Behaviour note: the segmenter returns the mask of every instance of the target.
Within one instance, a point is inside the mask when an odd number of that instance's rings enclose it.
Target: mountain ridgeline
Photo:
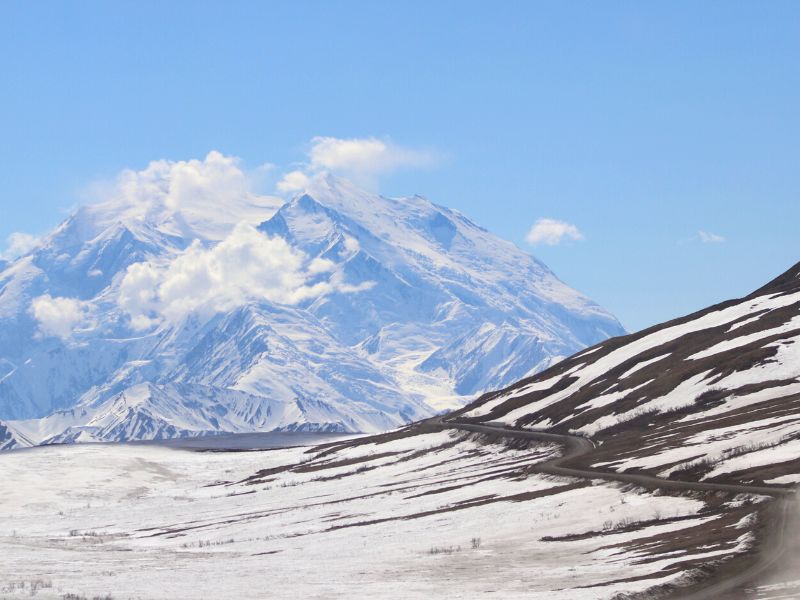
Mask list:
[[[549,369],[497,392],[489,393],[455,414],[460,418],[476,422],[501,422],[513,426],[592,436],[598,446],[584,465],[684,479],[751,484],[793,485],[800,482],[800,263],[745,298],[729,301],[631,335],[614,338],[583,351]]]
[[[207,198],[178,208],[155,198],[134,206],[114,200],[81,208],[29,253],[0,266],[0,442],[5,449],[42,443],[173,438],[213,433],[282,430],[366,432],[386,430],[463,404],[479,393],[510,384],[588,346],[624,332],[617,320],[583,295],[566,286],[541,262],[453,211],[418,197],[390,199],[363,191],[345,180],[324,174],[312,180],[305,192],[279,207],[247,201],[223,211]]]

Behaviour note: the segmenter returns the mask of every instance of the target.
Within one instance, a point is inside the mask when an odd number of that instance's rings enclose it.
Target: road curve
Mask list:
[[[696,482],[667,479],[645,474],[620,473],[615,471],[596,469],[580,469],[567,466],[571,461],[592,451],[596,446],[590,439],[578,436],[559,434],[535,430],[520,430],[494,424],[475,424],[454,420],[438,419],[438,423],[447,428],[534,441],[554,443],[564,446],[565,450],[561,456],[539,464],[534,467],[535,471],[548,474],[564,476],[607,480],[633,484],[652,489],[668,489],[682,491],[718,491],[734,493],[747,493],[780,497],[794,496],[794,490],[772,486],[755,486],[740,484],[730,484],[707,482]]]
[[[432,420],[433,424],[446,428],[526,440],[559,444],[565,449],[562,455],[534,466],[534,472],[568,477],[598,479],[634,484],[649,489],[666,489],[680,491],[713,491],[776,496],[780,503],[777,539],[767,544],[753,565],[722,581],[711,581],[694,587],[694,591],[682,590],[680,600],[719,600],[726,593],[753,580],[778,561],[786,551],[784,528],[796,490],[769,486],[755,486],[706,482],[695,482],[665,479],[653,475],[620,473],[608,470],[575,468],[568,466],[570,462],[591,452],[596,446],[590,439],[578,436],[559,434],[544,431],[512,429],[501,424],[476,424],[440,417]]]

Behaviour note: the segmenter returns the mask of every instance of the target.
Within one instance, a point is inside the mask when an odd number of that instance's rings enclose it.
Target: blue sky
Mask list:
[[[376,138],[414,155],[436,157],[375,177],[381,192],[392,195],[420,194],[460,210],[480,224],[530,250],[567,282],[605,305],[632,331],[752,290],[800,259],[800,4],[793,2],[404,2],[2,2],[0,10],[0,241],[14,232],[42,233],[59,222],[93,181],[108,179],[124,168],[144,168],[150,160],[203,158],[211,149],[240,157],[251,169],[268,162],[287,172],[306,159],[313,137]],[[529,245],[525,236],[542,217],[572,224],[579,234],[554,245]]]

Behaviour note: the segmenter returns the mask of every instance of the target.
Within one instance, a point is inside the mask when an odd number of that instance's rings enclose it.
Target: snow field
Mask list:
[[[557,448],[545,446],[516,451],[500,445],[484,445],[464,435],[444,432],[347,447],[320,457],[301,449],[228,453],[200,453],[143,446],[93,445],[39,448],[0,456],[0,470],[13,485],[0,498],[0,590],[15,581],[49,580],[53,587],[37,591],[38,598],[57,597],[65,593],[134,598],[269,598],[339,598],[354,597],[415,598],[468,598],[495,591],[505,598],[601,599],[677,578],[681,573],[660,576],[653,563],[642,562],[642,552],[608,547],[709,522],[714,516],[697,514],[705,506],[700,500],[646,493],[599,482],[587,482],[525,474],[525,467],[553,455]],[[577,540],[545,542],[542,538],[602,531],[606,534]],[[659,569],[686,557],[679,554],[659,558]],[[621,575],[650,577],[631,583],[614,583]],[[625,530],[624,525],[661,519],[641,529]],[[29,595],[18,590],[3,594],[13,599]],[[686,521],[662,521],[677,516],[690,516]]]

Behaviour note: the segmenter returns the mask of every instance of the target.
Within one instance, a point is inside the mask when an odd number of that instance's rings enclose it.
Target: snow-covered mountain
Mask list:
[[[7,450],[30,446],[31,442],[25,439],[19,439],[16,432],[12,431],[4,422],[0,421],[0,451]]]
[[[159,179],[147,180],[146,193],[132,193],[79,209],[29,253],[0,267],[0,416],[7,439],[22,445],[52,441],[149,439],[226,432],[281,429],[378,431],[423,417],[543,369],[559,359],[624,331],[610,314],[557,279],[541,262],[452,211],[419,197],[392,199],[365,192],[347,181],[325,174],[312,179],[306,190],[284,205],[247,194],[224,198],[182,190],[181,203]]]
[[[496,392],[490,393],[463,409],[460,417],[477,421],[498,421],[517,426],[588,435],[598,444],[588,466],[648,472],[666,477],[779,484],[800,483],[800,262],[785,273],[745,298],[726,302],[685,317],[630,335],[607,341],[579,353],[544,372]]]

